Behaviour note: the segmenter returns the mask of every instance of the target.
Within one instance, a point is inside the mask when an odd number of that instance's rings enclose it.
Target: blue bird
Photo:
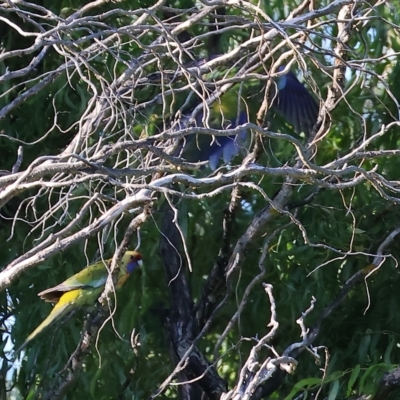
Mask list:
[[[278,79],[277,84],[278,91],[274,98],[272,106],[285,118],[288,123],[292,125],[298,134],[303,132],[308,138],[318,118],[319,110],[319,106],[315,99],[291,71]],[[181,157],[190,162],[194,162],[209,161],[209,168],[214,171],[217,167],[221,157],[225,163],[229,163],[245,146],[246,138],[248,130],[244,129],[237,135],[213,137],[209,135],[192,135],[185,138],[184,146],[180,154]],[[218,112],[212,109],[209,124],[210,127],[220,129],[224,127],[233,129],[240,125],[247,123],[249,120],[247,112],[241,111],[238,116],[231,118],[228,125],[216,119],[214,114],[223,115],[227,121],[226,115],[232,115],[232,110],[237,110],[237,104],[224,104],[224,99],[221,99],[222,104],[217,104]],[[184,116],[172,131],[183,129],[189,126],[190,116]],[[203,127],[203,113],[199,112],[196,117],[194,126]],[[280,66],[280,71],[284,68]]]
[[[225,163],[229,163],[244,147],[248,131],[244,128],[239,134],[226,136],[194,135],[186,136],[182,151],[180,152],[180,156],[189,162],[200,162],[208,160],[210,169],[214,171],[217,167],[221,157]],[[224,126],[228,129],[233,129],[248,122],[247,112],[241,111],[238,117],[231,121],[224,121]],[[180,130],[189,127],[190,120],[190,116],[184,116],[173,130],[174,131]],[[203,127],[203,113],[199,112],[195,119],[195,126]],[[209,123],[213,128],[221,129],[221,124],[217,123]]]

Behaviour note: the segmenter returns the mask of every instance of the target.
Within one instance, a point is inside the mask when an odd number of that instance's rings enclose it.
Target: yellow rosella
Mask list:
[[[38,334],[45,328],[71,311],[86,305],[93,305],[104,289],[109,273],[108,269],[103,261],[101,261],[89,266],[56,286],[45,290],[39,293],[40,298],[48,302],[56,303],[52,310],[45,320],[31,333],[17,351],[17,353],[23,348]],[[142,265],[142,257],[137,251],[126,251],[119,264],[119,272],[115,284],[116,289],[120,288],[134,270]],[[112,263],[110,259],[105,262],[108,266]]]

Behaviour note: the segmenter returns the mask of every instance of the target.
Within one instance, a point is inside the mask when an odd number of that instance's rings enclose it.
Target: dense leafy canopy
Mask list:
[[[350,398],[397,399],[400,392],[395,383],[400,354],[399,238],[400,102],[400,53],[399,2],[321,1],[199,1],[91,1],[35,1],[5,1],[0,4],[0,234],[1,243],[0,312],[2,325],[0,399],[144,399],[148,398],[215,399],[345,399]],[[125,248],[139,249],[145,266],[134,273],[117,294],[108,285],[97,305],[77,312],[46,330],[18,355],[15,350],[49,313],[52,307],[38,298],[37,293],[62,281],[98,259],[119,258]],[[318,120],[309,137],[298,132],[273,106],[281,77],[291,70],[320,104]],[[211,171],[206,160],[194,163],[181,147],[191,143],[195,152],[202,140],[238,134],[248,132],[240,153],[228,165],[221,160],[217,171]]]

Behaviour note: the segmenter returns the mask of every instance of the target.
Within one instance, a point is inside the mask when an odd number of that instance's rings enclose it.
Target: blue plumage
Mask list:
[[[293,73],[289,71],[287,74],[279,78],[277,82],[278,92],[273,103],[274,108],[293,126],[298,134],[303,132],[308,138],[317,120],[319,112],[319,106],[307,89],[301,84]],[[284,69],[280,66],[280,70]]]
[[[208,148],[204,155],[204,158],[209,160],[209,165],[212,170],[214,170],[217,168],[219,161],[222,156],[224,162],[229,163],[235,156],[239,154],[240,150],[243,146],[246,139],[247,130],[243,129],[238,135],[232,135],[228,136],[216,137],[212,144]],[[231,129],[233,129],[240,125],[244,124],[248,122],[247,113],[242,111],[239,116],[237,120],[228,127]]]
[[[229,163],[235,156],[239,154],[240,150],[244,148],[244,144],[247,134],[247,130],[243,129],[238,135],[222,136],[218,136],[214,137],[209,135],[193,135],[185,137],[185,143],[181,155],[184,159],[190,162],[198,162],[208,160],[210,169],[214,171],[217,167],[221,157],[225,163]],[[248,121],[247,113],[242,111],[237,119],[226,127],[228,129],[233,129],[240,125],[247,123]],[[190,117],[186,116],[181,119],[179,123],[174,129],[175,131],[186,128],[189,123]],[[200,127],[204,126],[202,122],[203,117],[202,113],[198,113],[195,121],[195,125]]]

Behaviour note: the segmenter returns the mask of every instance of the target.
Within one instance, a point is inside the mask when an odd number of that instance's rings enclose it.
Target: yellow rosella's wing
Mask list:
[[[108,275],[108,272],[103,262],[101,261],[86,268],[62,282],[61,284],[43,291],[38,294],[43,300],[51,302],[57,302],[65,292],[81,288],[96,288],[104,286]],[[110,263],[108,259],[107,263]]]
[[[111,259],[104,262],[101,261],[89,266],[66,280],[57,286],[44,290],[38,294],[43,300],[51,302],[57,302],[64,293],[71,290],[82,288],[95,288],[104,286],[108,276],[108,271],[105,264],[110,265]],[[116,287],[119,288],[126,280],[129,275],[136,268],[142,264],[141,255],[135,251],[126,251],[120,262],[120,268]]]

